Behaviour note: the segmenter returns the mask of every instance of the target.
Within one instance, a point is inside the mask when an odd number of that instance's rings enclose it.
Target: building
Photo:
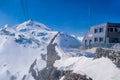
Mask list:
[[[89,47],[94,46],[105,46],[107,44],[112,45],[110,44],[120,43],[120,23],[103,23],[105,24],[101,24],[94,26],[90,27],[89,31],[88,31],[83,40],[83,43],[84,45]]]

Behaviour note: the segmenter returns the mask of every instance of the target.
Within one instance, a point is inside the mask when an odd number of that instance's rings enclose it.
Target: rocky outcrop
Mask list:
[[[87,78],[87,76],[85,75],[78,74],[74,73],[70,73],[70,74],[64,76],[63,80],[92,80],[92,78]]]
[[[63,71],[56,70],[58,69],[53,66],[53,65],[56,60],[60,59],[60,57],[58,56],[56,51],[55,50],[56,43],[53,43],[53,42],[59,33],[57,34],[56,34],[47,47],[47,56],[46,54],[47,58],[47,61],[46,59],[47,66],[42,70],[38,71],[34,70],[34,67],[36,63],[36,61],[31,65],[30,72],[34,78],[36,80],[59,80],[60,76],[62,76],[66,73]],[[45,60],[45,56],[41,55],[43,56],[41,56],[43,60]]]
[[[97,48],[95,55],[95,58],[108,57],[116,66],[120,68],[120,51],[110,50],[101,48]]]
[[[57,70],[57,68],[53,66],[55,62],[55,61],[60,59],[60,55],[59,57],[58,54],[55,49],[55,47],[57,44],[58,43],[54,43],[55,38],[60,34],[58,32],[58,34],[57,34],[56,34],[47,47],[47,56],[46,54],[47,59],[45,59],[45,55],[41,55],[42,59],[46,61],[47,65],[45,68],[39,71],[37,69],[37,72],[34,68],[34,67],[36,64],[36,59],[34,62],[31,66],[30,69],[29,73],[31,73],[31,74],[34,78],[36,80],[60,80],[61,78],[61,77],[65,76],[65,79],[63,80],[93,80],[91,78],[87,79],[87,77],[79,74],[74,74],[73,76],[72,71],[66,70],[68,71],[61,70]],[[26,80],[25,77],[24,80]],[[68,78],[71,77],[73,78]]]

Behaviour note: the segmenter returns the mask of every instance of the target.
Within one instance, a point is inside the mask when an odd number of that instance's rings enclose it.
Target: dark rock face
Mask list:
[[[47,66],[43,69],[39,71],[38,70],[34,70],[34,66],[36,65],[36,59],[34,62],[31,66],[29,72],[30,73],[31,73],[35,80],[58,80],[63,76],[67,77],[63,80],[92,80],[93,79],[87,79],[86,76],[82,76],[82,75],[78,77],[78,79],[76,77],[77,75],[81,75],[80,74],[76,74],[76,76],[72,76],[74,79],[67,79],[68,76],[69,78],[72,74],[72,71],[69,71],[57,70],[57,68],[56,68],[52,65],[56,62],[55,61],[60,59],[60,55],[59,57],[58,54],[55,49],[55,46],[58,44],[54,43],[53,42],[59,33],[57,34],[56,34],[47,47],[47,53],[46,57],[47,55],[46,63],[47,61]],[[45,55],[43,55],[41,56],[44,61],[45,59]],[[24,80],[26,78],[22,79]],[[80,78],[81,76],[81,79]]]
[[[65,75],[64,79],[62,80],[92,80],[92,78],[86,78],[86,75],[77,74],[75,73],[70,73],[72,74]]]
[[[36,65],[36,61],[38,60],[35,60],[31,66],[29,72],[29,74],[30,72],[35,79],[37,78],[37,73],[35,69],[34,71],[34,66]],[[22,79],[25,80],[25,77]]]
[[[120,51],[109,50],[101,49],[103,48],[99,48],[96,50],[95,57],[95,58],[106,57],[108,57],[116,66],[120,68]]]

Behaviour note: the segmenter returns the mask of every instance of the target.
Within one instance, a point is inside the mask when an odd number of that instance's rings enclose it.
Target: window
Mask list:
[[[117,28],[117,31],[120,32],[120,28]]]
[[[113,28],[110,28],[110,32],[113,32]]]
[[[89,40],[89,43],[93,42],[91,41],[93,40]]]
[[[99,32],[103,32],[103,28],[99,28]]]
[[[101,36],[99,39],[99,42],[103,42],[103,38]]]
[[[108,27],[108,32],[110,32],[110,29]]]
[[[110,38],[110,42],[113,43],[119,43],[119,38]]]
[[[97,33],[98,31],[98,29],[96,29],[95,28],[94,33]]]
[[[94,42],[98,42],[98,38],[94,38]]]
[[[118,30],[119,29],[115,28],[115,32],[118,32]]]
[[[115,30],[113,28],[108,28],[108,32],[112,32]],[[116,29],[115,29],[116,32],[118,30]]]

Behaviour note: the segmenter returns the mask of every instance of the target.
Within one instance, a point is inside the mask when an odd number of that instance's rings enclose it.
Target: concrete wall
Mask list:
[[[85,40],[87,40],[86,45],[89,45],[89,41],[91,40],[91,44],[101,43],[105,43],[106,39],[105,37],[106,35],[107,23],[103,23],[105,24],[102,24],[94,26],[91,27],[88,32],[85,36],[83,40],[83,44],[85,44]],[[103,42],[99,42],[99,39],[100,37],[103,38]],[[101,28],[103,28],[103,32],[99,32],[100,27]],[[98,42],[96,42],[95,43],[94,38],[98,38]],[[96,33],[93,31],[96,29],[98,29],[98,32]]]

